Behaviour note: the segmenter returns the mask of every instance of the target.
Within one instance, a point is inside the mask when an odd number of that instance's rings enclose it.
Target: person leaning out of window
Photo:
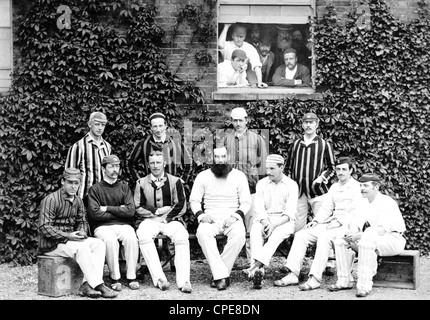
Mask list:
[[[292,48],[286,48],[283,54],[284,60],[284,64],[278,67],[275,72],[272,79],[275,86],[295,87],[298,86],[311,86],[310,73],[309,69],[305,66],[297,63],[298,59],[296,50]]]

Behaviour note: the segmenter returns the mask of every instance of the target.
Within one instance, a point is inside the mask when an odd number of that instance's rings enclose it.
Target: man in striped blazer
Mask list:
[[[78,194],[81,199],[86,203],[88,190],[92,185],[103,180],[102,166],[101,163],[104,157],[111,154],[112,148],[110,144],[101,137],[108,121],[106,115],[101,112],[93,112],[90,116],[88,123],[90,130],[84,137],[72,145],[69,149],[65,164],[65,168],[76,168],[80,170],[82,177]]]

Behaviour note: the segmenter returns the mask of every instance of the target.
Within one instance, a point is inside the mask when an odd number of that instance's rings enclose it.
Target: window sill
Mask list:
[[[212,98],[214,101],[221,100],[244,100],[248,101],[253,100],[279,100],[287,98],[296,98],[302,100],[322,100],[323,98],[322,93],[316,93],[314,89],[309,87],[297,88],[273,87],[269,87],[264,89],[250,88],[220,88],[215,92],[212,93]]]

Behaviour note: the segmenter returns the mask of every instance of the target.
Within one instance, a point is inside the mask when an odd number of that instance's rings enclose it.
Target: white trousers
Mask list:
[[[136,273],[139,254],[139,250],[138,241],[134,229],[129,225],[106,225],[97,227],[94,232],[94,236],[104,241],[106,245],[106,260],[109,270],[111,279],[116,280],[121,278],[119,263],[119,259],[120,243],[121,243],[124,249],[124,253],[126,262],[126,275],[127,279],[132,280],[136,279]]]
[[[197,229],[196,236],[204,254],[209,264],[214,280],[217,280],[229,277],[234,264],[245,243],[245,228],[243,220],[238,220],[227,229],[223,229],[222,225],[223,221],[218,221],[214,223],[200,223]],[[227,236],[227,242],[221,255],[218,250],[216,238],[215,237],[220,234],[223,234]]]
[[[307,223],[308,214],[309,206],[311,207],[314,217],[316,215],[320,208],[324,199],[325,195],[314,197],[316,198],[309,198],[304,194],[303,194],[298,198],[297,208],[296,221],[295,232],[302,230],[306,225]]]
[[[254,203],[256,194],[254,193],[252,194],[251,195],[251,207],[249,211],[245,215],[245,226],[246,232],[250,233],[252,229],[252,225],[254,224]],[[248,261],[248,262],[252,263],[251,252],[251,241],[249,237],[247,240],[246,238],[246,254]]]
[[[363,233],[361,238],[358,242],[358,257],[357,280],[357,290],[370,291],[373,286],[373,277],[377,271],[377,256],[389,256],[396,255],[402,252],[404,249],[406,242],[405,238],[400,233],[386,233],[379,237],[375,227],[369,227]],[[350,278],[352,268],[352,264],[350,260],[351,250],[347,243],[340,237],[335,240],[335,246],[338,280],[340,285],[345,285],[345,281]]]
[[[275,228],[270,236],[267,240],[262,237],[263,225],[255,220],[250,233],[251,255],[253,260],[258,260],[266,266],[268,266],[272,257],[275,253],[279,245],[287,238],[294,233],[294,228],[295,226],[293,221],[288,222],[281,225]],[[272,223],[281,218],[282,217],[271,217]]]
[[[190,282],[190,258],[189,235],[183,224],[177,221],[172,221],[167,224],[149,219],[145,219],[140,224],[136,233],[139,240],[139,245],[144,259],[151,275],[154,286],[156,286],[159,279],[166,281],[167,279],[163,271],[159,256],[153,239],[160,233],[170,238],[174,245],[175,249],[175,255],[174,259],[176,268],[176,281],[178,288],[182,288],[186,282]]]
[[[93,288],[103,283],[103,271],[105,260],[106,247],[102,240],[91,237],[89,237],[82,241],[68,241],[65,243],[58,244],[57,248],[44,254],[48,256],[57,256],[75,259],[75,260],[84,274],[84,282],[87,281],[89,285]]]
[[[315,276],[320,283],[322,279],[322,274],[325,269],[330,254],[330,250],[333,246],[334,239],[340,234],[344,235],[345,227],[334,228],[327,231],[327,224],[317,224],[315,227],[302,230],[294,234],[294,240],[287,258],[286,266],[295,274],[299,276],[303,260],[305,256],[308,245],[316,243],[316,249],[315,254],[309,274]]]

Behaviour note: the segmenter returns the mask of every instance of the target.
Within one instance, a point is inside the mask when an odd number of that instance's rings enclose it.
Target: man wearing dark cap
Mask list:
[[[299,86],[311,86],[310,76],[310,72],[306,66],[297,63],[298,59],[296,50],[292,48],[288,48],[283,51],[284,64],[279,66],[275,71],[272,78],[273,84],[276,86],[294,87]]]
[[[81,179],[81,174],[78,169],[68,168],[64,171],[61,182],[62,187],[44,198],[41,203],[38,227],[39,234],[38,241],[38,254],[50,256],[56,256],[70,258],[74,259],[78,264],[84,275],[84,281],[80,289],[81,294],[92,298],[96,298],[101,296],[105,298],[114,298],[119,294],[113,291],[104,284],[103,279],[103,271],[105,259],[105,245],[101,240],[87,236],[87,226],[84,205],[80,197],[76,196],[79,188]]]
[[[239,49],[235,49],[232,54],[231,60],[225,60],[218,64],[218,87],[231,87],[233,86],[238,87],[242,87],[249,86],[248,80],[246,78],[246,69],[247,57],[245,51]]]
[[[253,280],[255,289],[261,289],[264,275],[264,266],[268,266],[272,257],[280,244],[294,233],[297,207],[298,191],[297,183],[283,174],[284,168],[284,158],[278,154],[269,154],[266,160],[266,170],[267,176],[258,181],[256,188],[257,190],[254,202],[254,222],[251,227],[250,238],[252,262],[250,269],[243,270],[247,275],[249,280]]]
[[[337,237],[334,242],[335,246],[337,272],[338,278],[336,283],[328,288],[332,291],[337,291],[345,289],[351,289],[353,285],[351,274],[354,256],[353,248],[358,248],[358,259],[356,293],[356,297],[365,297],[371,292],[373,284],[372,280],[377,271],[378,264],[377,260],[378,256],[391,256],[400,254],[404,249],[406,242],[403,234],[406,230],[406,226],[398,205],[394,199],[387,195],[382,194],[379,190],[382,182],[379,176],[373,173],[368,173],[361,176],[359,180],[362,195],[366,200],[362,206],[358,207],[354,218],[349,229],[344,234]]]
[[[112,153],[111,145],[101,137],[104,131],[107,123],[107,116],[101,112],[93,112],[90,116],[88,123],[90,130],[84,137],[72,145],[69,149],[65,164],[65,168],[75,168],[79,169],[82,175],[81,184],[78,193],[79,197],[86,203],[86,198],[89,188],[94,184],[102,180],[102,173],[101,162],[104,157]]]
[[[122,289],[119,262],[119,257],[120,243],[123,246],[126,263],[126,275],[129,288],[134,290],[139,288],[139,284],[136,278],[136,272],[139,253],[138,240],[133,227],[134,223],[135,208],[133,195],[127,183],[118,179],[120,167],[120,161],[118,157],[114,155],[110,155],[103,158],[102,162],[103,180],[97,183],[90,188],[88,192],[88,208],[89,222],[95,237],[103,240],[106,245],[106,261],[109,268],[112,289],[119,291]]]
[[[295,233],[293,243],[287,258],[286,267],[290,271],[285,277],[280,280],[275,281],[275,286],[285,286],[298,284],[298,279],[302,263],[306,253],[307,247],[311,244],[316,244],[316,250],[310,271],[308,281],[299,287],[302,290],[313,290],[321,286],[323,272],[327,264],[332,244],[336,236],[344,233],[353,217],[353,210],[358,207],[363,200],[360,191],[360,185],[351,175],[353,171],[352,162],[350,158],[346,157],[342,157],[337,160],[335,169],[338,181],[331,186],[325,197],[321,207],[311,222],[307,224],[305,228]]]

